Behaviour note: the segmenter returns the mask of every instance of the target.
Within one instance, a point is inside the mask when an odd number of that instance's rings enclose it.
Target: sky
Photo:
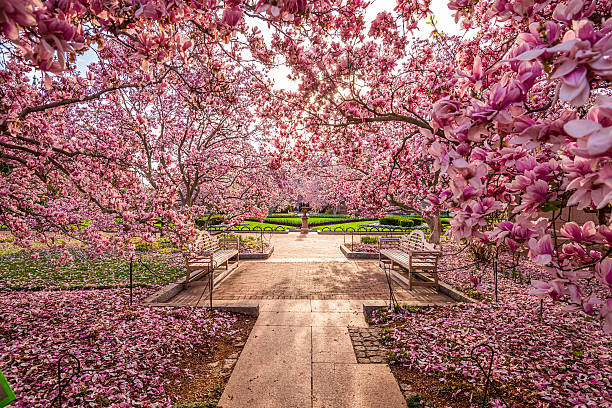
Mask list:
[[[447,8],[448,0],[433,0],[430,7],[434,14],[438,30],[451,34],[460,34],[461,30],[455,22],[451,10]],[[297,83],[288,78],[289,70],[288,68],[281,66],[271,71],[271,77],[274,78],[274,89],[297,90]],[[387,11],[392,12],[396,4],[396,0],[373,0],[366,12],[366,24],[369,25],[381,11]],[[87,66],[96,60],[96,54],[91,51],[87,51],[84,55],[78,58],[76,62],[78,71],[84,75],[87,71]],[[260,29],[266,41],[270,42],[272,35],[272,30],[264,23],[260,20],[251,19],[246,23],[257,25]],[[419,22],[419,30],[414,33],[416,38],[425,38],[429,36],[433,28],[424,21]]]

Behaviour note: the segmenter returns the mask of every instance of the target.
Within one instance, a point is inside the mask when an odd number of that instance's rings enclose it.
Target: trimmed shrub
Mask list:
[[[377,244],[378,242],[378,237],[374,236],[361,236],[361,243],[366,244]]]
[[[383,218],[378,222],[382,225],[388,225],[395,226],[399,226],[399,221],[396,217],[390,216],[388,216]]]
[[[381,218],[379,222],[382,225],[396,226],[405,227],[412,227],[420,225],[422,222],[422,218],[413,216],[390,215],[385,217]]]
[[[414,226],[414,223],[412,219],[408,219],[404,220],[400,220],[399,223],[401,227],[410,227]]]

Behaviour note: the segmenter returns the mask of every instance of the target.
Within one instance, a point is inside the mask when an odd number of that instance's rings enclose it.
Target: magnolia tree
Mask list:
[[[266,83],[249,84],[222,59],[224,55],[237,55],[258,42],[258,33],[247,28],[242,17],[246,13],[287,24],[299,22],[300,16],[317,7],[296,2],[274,3],[209,2],[169,3],[162,1],[122,2],[53,1],[21,0],[0,3],[1,51],[0,166],[0,222],[14,234],[18,244],[27,246],[32,239],[52,243],[56,233],[73,236],[88,243],[96,251],[129,248],[133,236],[150,239],[161,223],[187,239],[194,234],[193,219],[200,210],[221,211],[234,218],[266,211],[262,191],[275,181],[273,173],[266,172],[267,158],[260,125],[253,125],[249,102],[257,100],[259,91]],[[97,60],[83,76],[75,64],[84,57]],[[246,44],[236,41],[225,44],[237,32],[243,32]]]
[[[392,148],[405,138],[425,138],[432,167],[414,167],[418,160],[407,161],[405,172],[427,169],[443,187],[435,192],[420,187],[428,205],[453,210],[452,233],[456,239],[485,243],[517,254],[528,253],[529,258],[550,271],[550,281],[535,281],[533,295],[553,297],[589,314],[599,313],[605,331],[612,332],[612,275],[610,213],[611,206],[612,100],[609,87],[612,76],[612,13],[609,1],[462,1],[448,2],[462,28],[472,30],[466,38],[448,37],[434,28],[430,40],[410,41],[406,31],[417,28],[415,22],[429,15],[429,1],[400,1],[393,13],[383,11],[369,25],[365,23],[362,3],[355,2],[355,12],[350,16],[338,13],[277,35],[271,47],[285,58],[300,86],[297,92],[284,94],[286,103],[273,110],[287,116],[298,116],[299,130],[310,134],[302,140],[281,156],[286,160],[302,159],[300,150],[331,145],[332,154],[355,170],[380,152],[368,138],[393,141],[381,149],[389,158],[399,149],[416,158],[423,152],[411,153],[411,145]],[[581,225],[560,217],[572,208],[594,212],[595,220]],[[374,126],[394,122],[400,129],[395,135]],[[349,184],[346,196],[357,196]]]
[[[471,70],[459,78],[449,95],[436,103],[432,111],[431,153],[436,157],[436,165],[450,178],[450,190],[444,197],[456,211],[451,227],[456,238],[475,239],[517,252],[528,249],[530,258],[551,271],[552,281],[535,281],[533,294],[565,301],[589,314],[599,312],[607,332],[612,331],[612,272],[610,222],[611,185],[608,177],[612,144],[612,101],[609,97],[612,74],[612,11],[609,2],[519,2],[511,6],[497,2],[451,2],[449,6],[457,10],[456,16],[465,26],[477,29],[476,37],[468,43],[473,57]],[[581,225],[560,219],[562,210],[571,207],[596,211],[598,219]],[[503,56],[488,55],[484,46],[503,50]],[[489,222],[500,218],[499,212],[507,214],[506,221]],[[543,212],[552,212],[552,217],[543,217]],[[602,285],[592,284],[598,279]]]
[[[111,2],[11,0],[0,3],[0,25],[2,32],[2,94],[0,114],[0,156],[1,172],[0,219],[25,245],[32,234],[49,230],[76,233],[104,248],[150,232],[153,218],[190,231],[191,210],[175,211],[176,203],[199,210],[206,195],[221,203],[254,194],[249,169],[262,150],[261,146],[236,143],[236,150],[212,147],[220,157],[204,164],[196,158],[203,150],[185,150],[180,141],[204,139],[224,117],[275,121],[277,155],[267,168],[276,171],[295,161],[305,162],[317,151],[342,179],[336,189],[357,208],[367,202],[371,211],[401,205],[435,215],[440,207],[453,210],[452,234],[459,240],[476,241],[529,257],[551,271],[551,281],[534,282],[534,294],[564,301],[590,314],[599,313],[606,331],[612,331],[612,277],[610,213],[612,194],[612,96],[612,13],[609,1],[455,0],[447,4],[469,36],[453,37],[441,33],[431,19],[433,31],[428,40],[416,40],[410,36],[431,13],[428,0],[402,0],[367,23],[365,0],[307,1],[155,1]],[[241,106],[233,117],[221,93],[234,98],[217,71],[226,71],[227,59],[253,78],[253,111]],[[279,55],[300,84],[297,92],[271,92],[259,67],[277,64]],[[595,212],[594,220],[582,225],[561,218],[571,208]],[[74,64],[88,50],[99,58],[86,77],[78,74]],[[274,33],[271,44],[246,23],[251,17],[267,21]],[[224,128],[247,139],[262,134],[257,125]],[[182,178],[195,172],[213,172],[200,184]],[[232,144],[224,130],[212,139]],[[248,65],[247,57],[258,60],[258,65]],[[239,82],[239,72],[228,73]]]
[[[132,141],[136,159],[135,169],[152,192],[156,194],[169,190],[174,192],[173,211],[182,214],[193,227],[193,218],[206,214],[223,213],[226,222],[236,222],[247,216],[260,218],[266,215],[268,205],[278,197],[282,171],[269,169],[268,148],[269,144],[268,125],[254,116],[253,102],[268,95],[267,88],[242,69],[227,65],[223,55],[216,55],[212,66],[194,65],[175,70],[166,75],[162,86],[136,90],[130,89],[121,90],[117,99],[100,107],[91,104],[91,117],[98,117],[102,109],[111,110],[116,128],[123,139]],[[173,224],[168,226],[172,232],[178,232]],[[180,240],[184,240],[180,233],[173,235]],[[109,125],[106,119],[98,125]]]

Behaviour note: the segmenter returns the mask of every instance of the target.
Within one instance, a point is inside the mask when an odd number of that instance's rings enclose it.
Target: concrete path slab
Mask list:
[[[357,364],[347,326],[367,326],[361,311],[354,311],[358,301],[318,301],[288,300],[285,305],[280,301],[262,302],[260,315],[248,339],[218,405],[223,408],[267,407],[300,408],[345,408],[368,407],[405,408],[405,402],[397,384],[387,365],[381,364]],[[309,307],[320,311],[306,311]],[[347,310],[343,312],[331,312],[331,310]]]
[[[218,404],[218,408],[311,408],[311,370],[310,365],[298,364],[294,362],[289,364],[265,364],[246,362],[239,366],[240,359],[233,372],[248,372],[250,375],[232,375]]]
[[[364,327],[368,325],[361,314],[357,312],[331,313],[314,312],[260,312],[256,325],[273,326],[287,326],[291,327],[302,326],[310,327],[313,326],[339,326],[343,327],[352,326]]]
[[[314,312],[361,312],[363,309],[363,304],[364,300],[346,300],[342,299],[330,300],[324,300],[312,299],[311,302],[311,310]]]
[[[406,402],[387,364],[352,364],[330,363],[314,363],[312,372],[313,380],[312,408],[348,407],[355,408],[406,408]]]
[[[256,324],[253,329],[241,353],[238,364],[242,359],[263,364],[288,364],[293,361],[302,364],[311,362],[311,328],[307,326],[300,327],[278,326],[265,326]]]
[[[259,301],[260,312],[311,312],[311,301],[308,299],[268,299]]]
[[[245,407],[280,408],[288,407],[295,408],[309,408],[311,404],[311,327],[275,327],[256,325],[253,329],[248,339],[221,398],[218,406],[225,408],[241,408]]]
[[[357,363],[355,354],[353,350],[349,333],[347,327],[324,326],[326,327],[312,327],[312,362],[342,363]]]

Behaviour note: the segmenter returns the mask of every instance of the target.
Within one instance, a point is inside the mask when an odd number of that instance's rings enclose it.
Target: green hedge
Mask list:
[[[345,215],[322,214],[314,213],[308,213],[309,218],[325,218],[352,219],[352,217]],[[272,214],[269,214],[266,219],[278,219],[276,218],[287,219],[296,218],[301,219],[302,215],[301,213],[297,214],[285,214],[276,213]]]
[[[392,216],[387,216],[380,219],[379,223],[382,225],[396,226],[405,227],[414,227],[418,226],[422,224],[422,218],[417,217],[390,215]]]

